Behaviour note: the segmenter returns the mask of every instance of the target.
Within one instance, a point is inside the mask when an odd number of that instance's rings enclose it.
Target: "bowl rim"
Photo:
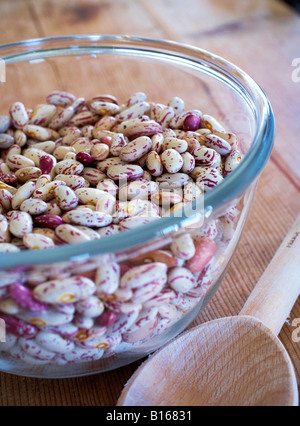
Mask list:
[[[70,43],[75,42],[77,48],[79,42],[83,44],[89,43],[91,49],[101,49],[105,43],[123,49],[128,48],[148,52],[163,53],[197,63],[199,65],[204,63],[217,73],[221,72],[237,86],[244,90],[248,96],[252,96],[252,103],[255,108],[257,123],[256,131],[251,145],[241,164],[220,184],[204,195],[205,212],[209,215],[212,210],[217,210],[240,196],[258,178],[269,159],[273,148],[275,133],[275,123],[273,111],[269,101],[264,92],[254,79],[234,64],[219,56],[204,49],[188,44],[167,40],[125,35],[109,35],[96,34],[92,35],[79,35],[31,39],[0,45],[0,59],[5,61],[25,54],[6,55],[11,50],[28,49],[24,54],[41,53],[47,44],[56,43],[60,44],[69,43],[63,50],[77,51]],[[64,261],[82,260],[91,258],[97,255],[105,255],[123,251],[139,246],[157,238],[165,236],[180,229],[192,221],[199,219],[199,212],[189,215],[164,217],[143,226],[143,232],[140,232],[141,227],[105,238],[85,243],[80,243],[43,250],[26,250],[15,253],[0,253],[0,268],[12,268],[20,266],[56,263]],[[191,203],[191,210],[195,212],[195,203]],[[56,50],[54,46],[50,51]],[[5,57],[1,54],[6,52]]]

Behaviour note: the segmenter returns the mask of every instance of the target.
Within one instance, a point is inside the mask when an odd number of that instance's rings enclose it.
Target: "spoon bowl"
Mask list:
[[[141,366],[131,378],[119,400],[118,405],[153,406],[247,406],[293,406],[298,404],[297,383],[294,373],[293,366],[287,353],[278,338],[261,322],[251,317],[240,316],[218,319],[197,327],[185,333],[164,348],[160,350]]]

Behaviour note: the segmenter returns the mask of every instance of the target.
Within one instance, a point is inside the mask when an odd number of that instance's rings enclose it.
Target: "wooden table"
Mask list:
[[[293,60],[300,56],[300,16],[280,0],[112,0],[69,0],[65,2],[58,0],[0,0],[0,44],[31,38],[80,34],[117,33],[169,39],[192,44],[204,48],[222,56],[244,69],[261,85],[271,101],[277,121],[277,132],[275,146],[272,156],[260,179],[256,198],[243,237],[228,273],[214,299],[192,325],[223,316],[238,314],[250,293],[276,251],[286,233],[300,212],[300,146],[299,142],[300,126],[300,83],[291,77],[300,74],[292,65]],[[109,406],[115,405],[122,388],[140,363],[136,363],[108,373],[80,378],[59,380],[41,380],[0,373],[0,406],[54,406],[58,405],[73,406],[84,406],[88,405]],[[300,382],[300,343],[293,340],[300,334],[292,324],[292,320],[300,317],[300,304],[299,299],[280,335],[281,340],[287,349],[294,363]]]

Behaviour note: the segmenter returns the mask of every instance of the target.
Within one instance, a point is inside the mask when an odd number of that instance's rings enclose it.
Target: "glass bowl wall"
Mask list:
[[[14,374],[38,377],[70,377],[106,371],[129,363],[159,348],[187,327],[216,291],[228,267],[239,242],[254,195],[256,182],[271,153],[274,136],[274,118],[268,100],[258,85],[244,72],[229,62],[206,51],[194,47],[161,40],[152,40],[126,36],[108,36],[94,35],[33,40],[0,46],[1,64],[5,64],[5,83],[0,83],[0,115],[7,114],[11,103],[21,101],[29,108],[44,102],[49,93],[56,90],[63,90],[87,99],[102,93],[114,95],[122,104],[135,92],[146,92],[149,101],[165,104],[176,95],[185,101],[186,109],[197,109],[216,118],[228,132],[234,133],[238,136],[243,157],[241,164],[217,187],[206,193],[201,208],[192,205],[189,212],[182,216],[174,214],[139,228],[100,240],[42,251],[26,251],[16,254],[10,253],[0,254],[0,288],[19,280],[26,284],[26,280],[34,272],[44,273],[46,281],[62,274],[93,277],[93,273],[99,266],[114,262],[125,265],[138,255],[159,249],[168,250],[174,239],[183,234],[197,238],[208,224],[221,224],[216,240],[217,248],[215,256],[209,266],[209,276],[194,300],[186,300],[179,309],[178,317],[166,325],[161,321],[144,340],[131,343],[120,341],[99,346],[99,357],[87,356],[71,361],[57,357],[56,362],[33,362],[28,358],[27,362],[3,350],[0,355],[0,370]],[[230,226],[225,226],[229,211],[236,212]]]

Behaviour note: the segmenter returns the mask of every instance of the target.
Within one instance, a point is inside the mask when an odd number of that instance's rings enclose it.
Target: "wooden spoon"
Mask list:
[[[259,281],[239,316],[217,319],[196,327],[180,336],[148,358],[138,369],[126,385],[118,401],[117,406],[298,406],[298,396],[297,381],[292,363],[284,347],[277,337],[292,308],[300,293],[300,216],[283,242],[271,263]]]

